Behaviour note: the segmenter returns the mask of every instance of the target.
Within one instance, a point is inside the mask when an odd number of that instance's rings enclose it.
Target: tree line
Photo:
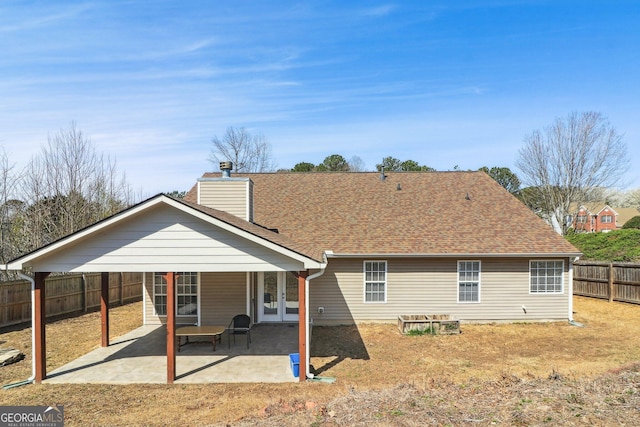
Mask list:
[[[92,141],[72,122],[69,127],[49,136],[46,145],[42,146],[40,152],[32,157],[23,169],[18,169],[4,150],[0,149],[0,263],[4,264],[21,255],[30,252],[98,221],[121,210],[134,202],[134,194],[123,173],[119,173],[114,159],[98,151]],[[2,272],[3,278],[7,278],[7,272]]]
[[[640,189],[623,193],[613,190],[621,181],[629,166],[626,145],[615,127],[600,112],[570,112],[566,117],[558,117],[548,126],[533,131],[524,137],[524,145],[519,151],[515,164],[519,170],[520,176],[506,167],[484,167],[480,168],[547,222],[560,234],[566,234],[571,225],[570,219],[579,204],[594,201],[604,201],[619,207],[640,207]],[[261,172],[274,171],[270,145],[263,136],[253,137],[243,128],[237,129],[230,127],[223,138],[213,138],[212,161],[232,160],[240,172]],[[339,154],[332,154],[319,163],[299,162],[292,168],[279,171],[304,172],[359,172],[364,170],[362,159],[355,156],[349,161]],[[397,171],[432,171],[436,170],[413,160],[401,160],[388,155],[376,166],[376,170]],[[251,164],[261,166],[257,168],[246,167]],[[254,158],[252,163],[246,158]]]
[[[98,151],[90,139],[72,122],[69,127],[49,136],[40,153],[33,156],[24,169],[19,169],[0,148],[0,263],[5,264],[9,261],[92,224],[133,204],[136,197],[124,174],[119,172],[114,159]],[[640,189],[624,192],[612,191],[628,168],[629,162],[623,138],[600,112],[574,112],[555,120],[551,125],[527,134],[516,161],[520,176],[505,167],[480,168],[562,234],[566,233],[570,225],[568,219],[576,205],[591,201],[603,201],[614,207],[640,207]],[[214,162],[232,160],[237,172],[256,172],[277,171],[269,142],[262,134],[253,135],[244,128],[230,127],[222,138],[214,137],[210,160]],[[339,154],[331,154],[320,163],[300,162],[287,171],[298,172],[365,171],[364,162],[357,155],[348,160]],[[403,160],[388,155],[375,168],[379,171],[435,171],[413,159]],[[173,191],[173,195],[179,197],[184,193]]]

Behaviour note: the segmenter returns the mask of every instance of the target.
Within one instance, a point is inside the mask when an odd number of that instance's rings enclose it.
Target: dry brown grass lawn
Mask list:
[[[314,327],[311,363],[320,375],[337,378],[335,384],[259,384],[159,385],[33,385],[0,391],[0,405],[65,404],[66,425],[217,425],[226,423],[249,425],[443,425],[530,425],[553,424],[640,425],[640,306],[575,297],[575,320],[584,324],[584,328],[557,323],[463,325],[461,336],[402,336],[394,325],[373,324],[356,327]],[[100,345],[100,317],[98,312],[79,317],[61,320],[47,326],[47,369],[54,369]],[[0,382],[4,384],[28,378],[31,368],[30,328],[0,331],[1,346],[21,349],[28,357],[23,361],[0,369]],[[111,310],[112,337],[122,334],[140,325],[141,305],[133,304]]]

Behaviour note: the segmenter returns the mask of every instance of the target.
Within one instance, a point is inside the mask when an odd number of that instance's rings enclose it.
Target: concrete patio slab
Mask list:
[[[222,383],[297,382],[290,368],[289,355],[298,351],[298,335],[297,324],[259,324],[251,328],[251,344],[247,350],[245,336],[237,336],[235,344],[232,337],[229,344],[227,333],[223,334],[222,340],[213,352],[211,342],[208,338],[191,339],[189,344],[182,346],[176,357],[176,383]],[[166,383],[166,328],[162,326],[142,326],[121,337],[114,339],[109,347],[97,349],[63,366],[48,373],[45,383],[92,383],[115,384],[148,383]]]

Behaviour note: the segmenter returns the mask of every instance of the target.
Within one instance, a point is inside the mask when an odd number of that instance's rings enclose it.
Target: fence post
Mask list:
[[[81,287],[83,302],[82,301],[83,309],[84,313],[88,312],[88,295],[86,283],[85,276],[83,273],[80,278]]]
[[[120,297],[120,304],[121,306],[124,305],[124,295],[123,291],[124,289],[123,278],[123,274],[121,271],[119,274],[119,279]]]
[[[614,298],[614,268],[612,263],[610,263],[609,266],[609,273],[608,282],[609,288],[608,292],[609,296],[609,302],[613,302]]]

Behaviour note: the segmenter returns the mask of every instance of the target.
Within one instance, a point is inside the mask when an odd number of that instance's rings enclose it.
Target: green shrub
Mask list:
[[[601,232],[595,233],[578,233],[565,236],[567,240],[571,243],[584,254],[582,259],[612,262],[632,262],[640,260],[640,230],[634,229],[628,229],[624,230],[617,230],[605,233]]]
[[[630,219],[624,224],[622,228],[625,229],[640,229],[640,215],[639,215]]]

